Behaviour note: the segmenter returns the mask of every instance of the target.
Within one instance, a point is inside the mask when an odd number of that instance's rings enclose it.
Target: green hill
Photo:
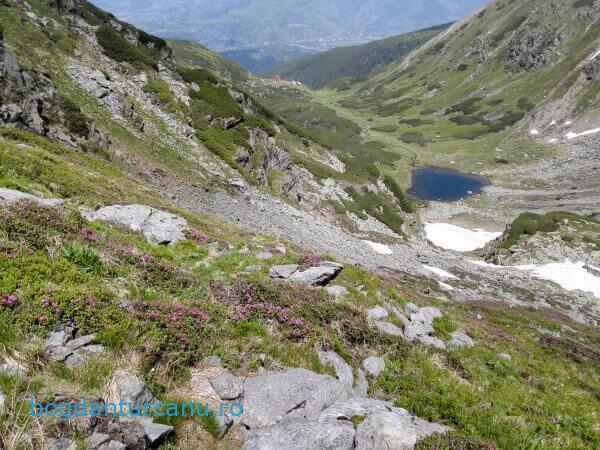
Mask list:
[[[167,39],[168,45],[173,51],[174,58],[177,64],[186,67],[200,67],[212,72],[221,78],[234,83],[241,83],[248,80],[250,75],[248,71],[236,63],[201,45],[193,42],[173,39]]]
[[[284,79],[299,81],[313,88],[322,88],[334,80],[345,77],[352,77],[358,79],[390,64],[426,42],[451,25],[445,24],[375,41],[363,45],[339,47],[286,64],[262,70],[259,74],[265,76],[281,75]]]

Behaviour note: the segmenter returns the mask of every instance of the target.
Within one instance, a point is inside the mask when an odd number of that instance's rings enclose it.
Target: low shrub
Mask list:
[[[428,141],[426,137],[421,132],[417,131],[410,131],[402,134],[400,138],[403,142],[411,144],[412,143],[418,144],[419,146],[424,147],[426,146]]]
[[[514,220],[507,231],[506,231],[501,243],[497,246],[500,248],[509,248],[516,244],[520,237],[526,235],[532,236],[540,232],[551,232],[559,229],[559,224],[554,221],[549,217],[527,212],[520,215]]]
[[[62,97],[59,104],[60,108],[64,115],[67,127],[69,131],[79,136],[88,137],[90,131],[89,120],[82,112],[79,106],[67,97]]]
[[[103,53],[110,58],[118,62],[128,62],[138,69],[142,69],[156,67],[157,63],[156,59],[143,50],[139,48],[127,40],[111,27],[107,25],[101,25],[96,32],[97,41],[103,49]]]

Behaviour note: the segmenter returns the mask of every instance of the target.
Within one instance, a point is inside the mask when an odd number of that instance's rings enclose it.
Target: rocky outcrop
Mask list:
[[[184,218],[147,206],[146,205],[117,205],[105,207],[95,211],[85,211],[81,214],[90,221],[98,220],[116,223],[126,226],[135,231],[141,231],[148,241],[157,244],[172,244],[185,239],[184,231],[188,228],[187,222]]]
[[[443,341],[431,335],[435,332],[433,325],[434,318],[442,318],[442,313],[438,308],[432,307],[423,307],[410,314],[410,318],[409,322],[405,324],[404,331],[404,336],[407,341],[418,341],[424,344],[444,350],[446,346]],[[414,311],[414,308],[408,309]]]
[[[427,422],[412,416],[404,409],[394,407],[392,403],[369,398],[365,395],[357,395],[354,385],[352,369],[341,357],[333,352],[319,352],[319,357],[324,364],[333,366],[338,378],[320,374],[304,369],[289,369],[282,372],[268,372],[247,378],[234,377],[237,383],[243,381],[242,393],[238,400],[244,405],[243,415],[229,418],[235,426],[242,425],[247,431],[244,449],[277,449],[281,448],[298,449],[315,448],[334,449],[377,448],[381,447],[366,447],[367,443],[394,442],[404,439],[415,444],[419,438],[435,433],[446,433],[447,427]],[[376,424],[382,424],[386,427],[359,424],[357,428],[352,421],[357,418],[366,419],[370,418]],[[378,416],[383,413],[389,413],[384,422]],[[224,396],[230,397],[229,388]]]
[[[56,361],[65,361],[66,366],[70,369],[74,369],[79,366],[85,363],[88,359],[102,356],[106,354],[106,349],[101,345],[91,343],[97,338],[95,334],[82,336],[76,339],[71,339],[72,335],[72,328],[66,327],[62,330],[50,333],[41,348],[42,354],[51,360]]]
[[[555,33],[548,31],[546,32],[541,32],[529,35],[520,41],[514,42],[508,52],[508,59],[515,61],[521,68],[529,69],[546,66],[550,65],[557,54],[557,49],[561,42],[565,39],[565,35],[561,32]]]
[[[448,348],[452,349],[462,347],[473,347],[475,344],[474,340],[463,331],[458,330],[451,333],[451,339],[448,343]]]
[[[383,358],[375,356],[372,356],[365,359],[362,364],[366,374],[374,379],[378,378],[381,373],[385,368],[385,362]]]
[[[598,55],[593,58],[585,63],[583,70],[587,80],[590,81],[596,80],[600,71],[600,55]]]
[[[46,199],[30,194],[10,189],[0,188],[0,203],[4,202],[9,203],[22,200],[35,202],[45,206],[56,206],[62,204],[64,200],[55,198],[51,199]]]
[[[299,265],[281,265],[271,267],[269,274],[271,278],[313,286],[325,286],[338,275],[344,266],[338,263],[329,261],[325,261],[318,266],[309,268],[305,270],[299,270]]]
[[[284,448],[292,450],[309,449],[322,449],[341,450],[354,448],[355,429],[351,422],[344,422],[333,420],[326,422],[299,421],[263,428],[251,433],[249,438],[243,446],[243,450],[279,450]]]
[[[7,45],[0,41],[0,124],[13,125],[20,125],[40,135],[45,135],[48,130],[48,116],[51,108],[48,101],[54,95],[54,88],[52,82],[42,74],[21,70],[15,55]]]

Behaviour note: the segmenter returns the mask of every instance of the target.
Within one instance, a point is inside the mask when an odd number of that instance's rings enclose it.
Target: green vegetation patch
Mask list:
[[[103,49],[105,55],[118,62],[127,62],[139,69],[145,69],[157,66],[157,60],[146,51],[139,48],[127,40],[111,27],[107,25],[101,25],[96,32],[96,36],[100,45]]]

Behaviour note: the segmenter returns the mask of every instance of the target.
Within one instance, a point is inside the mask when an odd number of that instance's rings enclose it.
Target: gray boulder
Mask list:
[[[110,435],[102,433],[95,432],[84,440],[84,445],[86,450],[99,450],[102,445],[106,444],[111,440]]]
[[[354,387],[353,392],[354,397],[361,398],[366,398],[368,395],[368,389],[369,385],[365,374],[362,369],[358,368],[357,370],[357,374]]]
[[[404,332],[400,328],[393,324],[388,322],[378,321],[379,322],[374,322],[374,324],[381,333],[393,336],[402,336]]]
[[[49,443],[47,450],[77,450],[77,444],[74,439],[67,437],[61,437]]]
[[[362,364],[365,371],[367,375],[373,378],[378,378],[381,373],[385,368],[385,362],[383,358],[375,356],[372,356],[365,359]]]
[[[328,293],[337,300],[342,300],[346,298],[348,296],[349,292],[347,288],[343,286],[335,285],[331,285],[333,286],[328,286],[325,288]]]
[[[102,208],[96,211],[83,211],[83,216],[90,221],[99,220],[124,225],[135,231],[141,231],[149,242],[160,244],[171,244],[185,239],[184,231],[188,228],[187,221],[181,217],[143,205],[137,205],[115,205]]]
[[[32,201],[45,206],[55,206],[59,205],[64,202],[62,199],[44,199],[31,194],[25,193],[15,190],[3,188],[0,188],[0,203],[6,202],[7,203],[11,203],[22,200]]]
[[[5,398],[5,396],[2,390],[0,388],[0,416],[4,413],[6,401]]]
[[[446,348],[446,344],[440,339],[436,337],[425,335],[427,336],[423,336],[419,337],[419,341],[424,344],[438,349],[441,350],[445,350]]]
[[[147,387],[143,381],[135,377],[126,377],[117,381],[117,389],[119,394],[119,398],[125,403],[131,403],[132,408],[135,412],[137,409],[137,404],[152,403],[156,400],[154,396]]]
[[[387,310],[380,306],[378,305],[373,308],[369,309],[366,309],[366,315],[368,320],[372,322],[380,321],[381,320],[387,318],[389,314]]]
[[[353,449],[355,432],[353,423],[336,421],[318,422],[297,421],[268,427],[251,432],[250,436],[242,448],[246,450],[278,450],[282,449],[293,450],[320,449],[327,450],[338,450]]]
[[[381,411],[370,415],[357,426],[355,442],[357,450],[387,449],[402,450],[412,450],[417,442],[418,436],[413,427],[409,416],[395,412],[387,411]]]
[[[76,350],[79,348],[89,344],[94,341],[96,337],[95,333],[90,335],[82,336],[82,337],[72,340],[66,343],[66,347],[71,350]]]
[[[463,331],[458,330],[451,333],[451,339],[447,346],[451,349],[461,347],[473,347],[475,344],[474,340],[470,337]]]
[[[337,401],[347,398],[349,394],[347,390],[338,380],[328,375],[319,374],[302,368],[297,368],[281,372],[270,372],[260,375],[247,378],[244,387],[244,411],[241,417],[241,422],[247,427],[251,429],[274,425],[285,419],[303,419],[316,420],[322,410]]]
[[[228,373],[223,373],[210,381],[212,386],[219,397],[224,400],[232,400],[238,398],[243,392],[244,378],[235,376]]]
[[[290,281],[296,282],[313,286],[323,286],[336,277],[339,272],[343,269],[343,265],[329,261],[325,261],[320,265],[316,267],[311,267],[303,271],[296,271],[290,275],[289,280]]]
[[[50,333],[48,337],[44,342],[41,349],[42,353],[50,359],[54,361],[64,361],[73,351],[65,346],[69,337],[67,333],[63,330]]]
[[[346,362],[346,361],[333,351],[324,352],[319,350],[318,355],[321,364],[330,366],[334,369],[338,379],[346,389],[351,390],[354,384],[354,378],[352,369]]]
[[[155,423],[149,418],[142,417],[138,420],[144,432],[146,442],[149,447],[156,447],[162,443],[165,439],[173,430],[172,426]]]
[[[286,280],[290,278],[290,276],[298,270],[299,266],[295,264],[291,264],[289,265],[279,265],[271,267],[269,274],[270,277],[276,279],[282,279]]]
[[[256,258],[260,260],[269,260],[273,258],[274,256],[272,253],[268,252],[261,252],[257,254],[256,253]]]
[[[503,359],[510,361],[512,360],[512,356],[510,354],[504,353],[500,353],[498,356]]]

